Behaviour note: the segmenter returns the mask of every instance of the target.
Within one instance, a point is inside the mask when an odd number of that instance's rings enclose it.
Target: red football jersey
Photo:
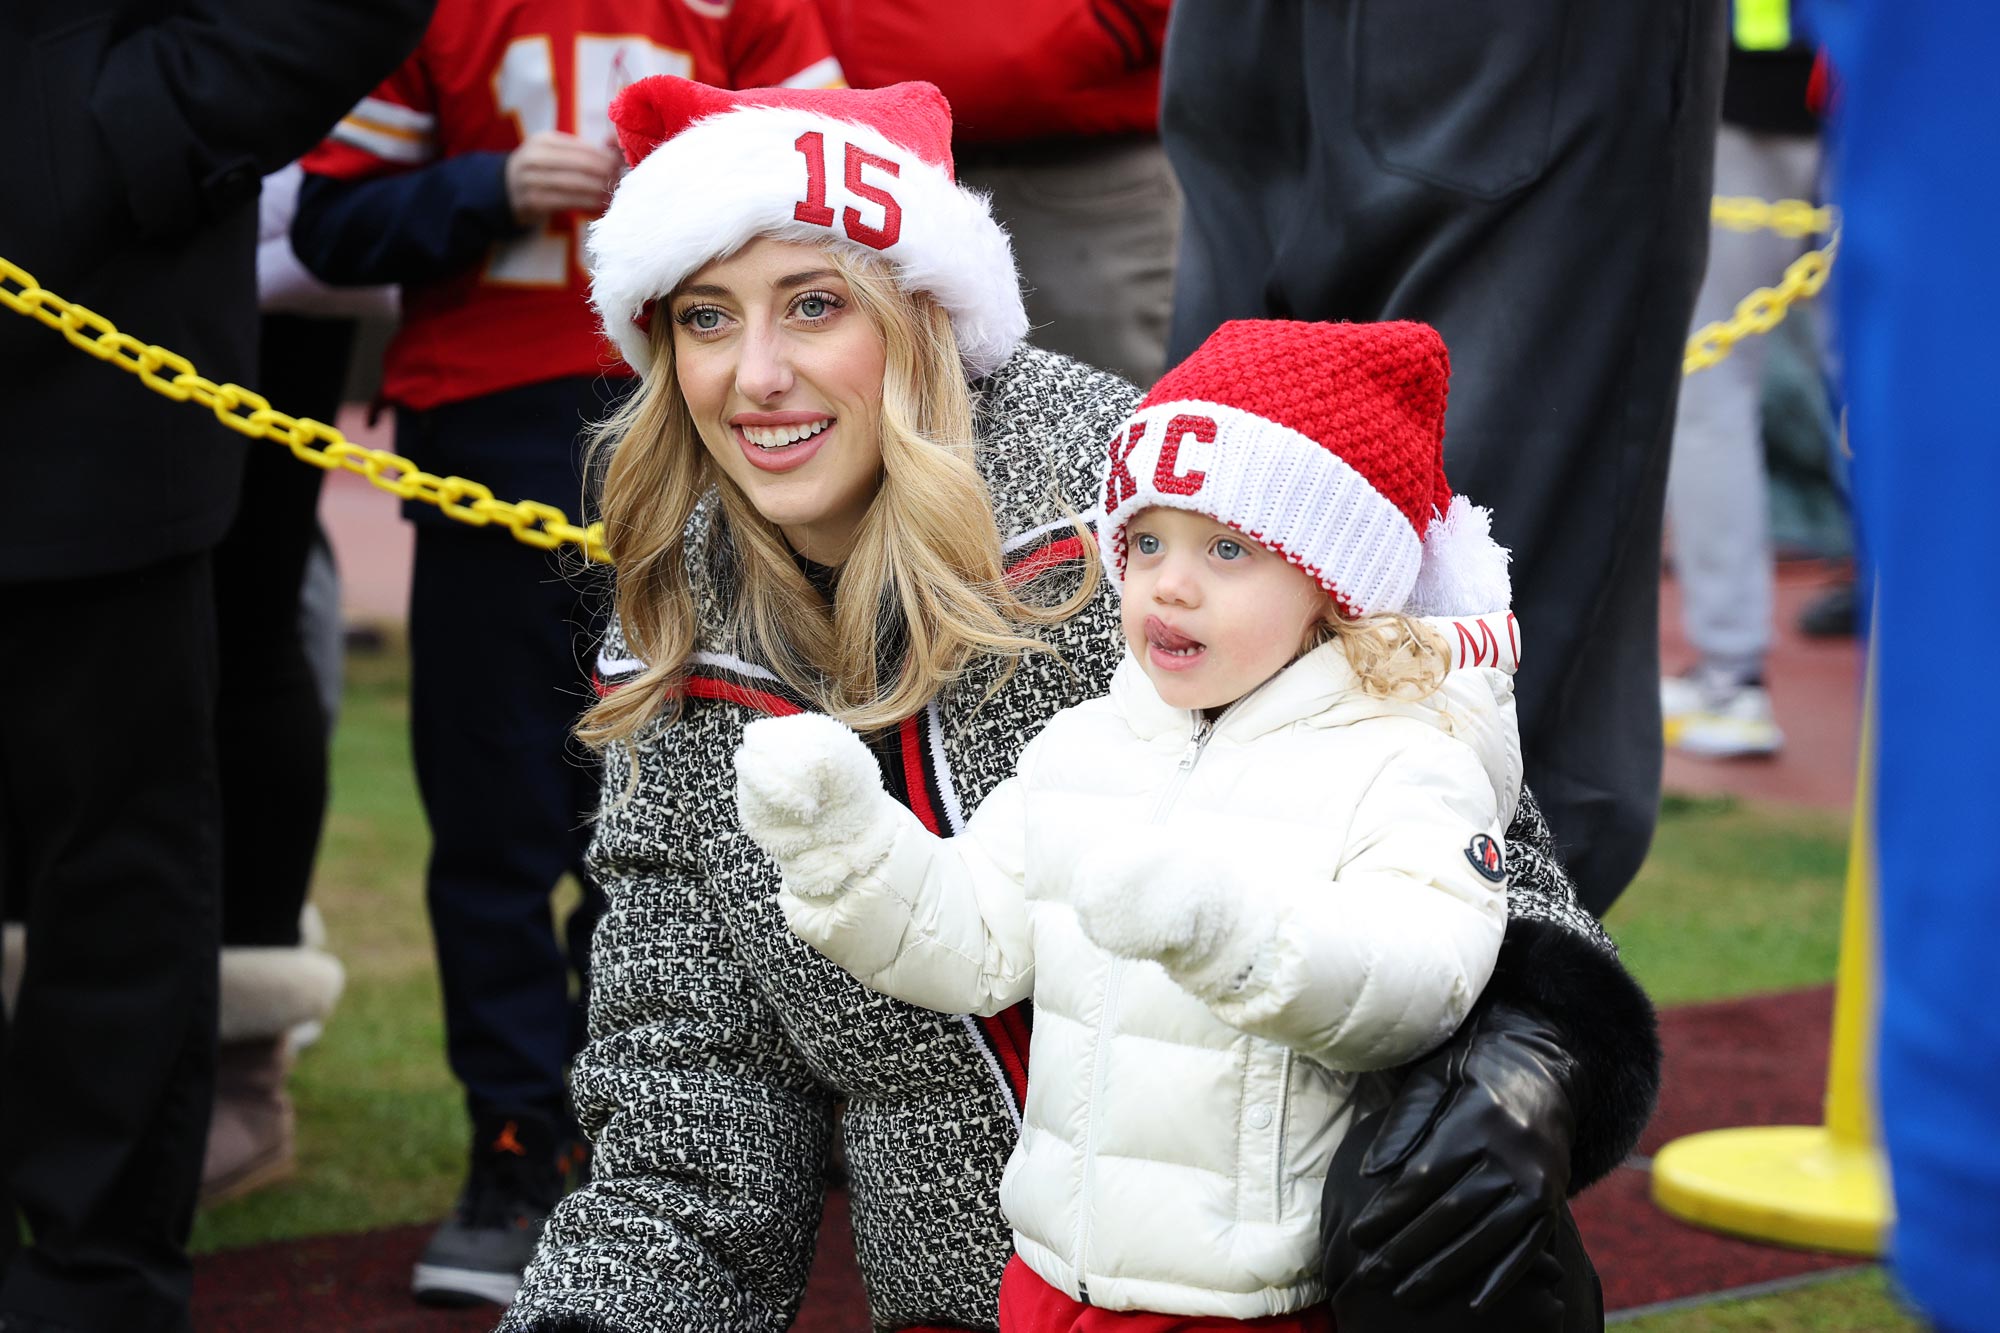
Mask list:
[[[510,151],[535,131],[558,130],[616,145],[607,110],[616,93],[637,79],[664,72],[730,88],[840,86],[843,78],[811,0],[440,0],[427,33],[407,61],[303,160],[306,170],[346,180],[410,170],[441,158],[478,150]],[[625,372],[615,350],[602,339],[590,306],[582,243],[587,217],[572,212],[491,248],[482,263],[444,280],[405,286],[402,325],[386,354],[382,394],[389,402],[421,410],[556,377]]]
[[[1038,138],[1153,133],[1157,130],[1161,50],[1169,8],[1165,0],[819,0],[820,10],[849,83],[867,89],[913,78],[935,83],[951,103],[956,144],[1012,144]]]

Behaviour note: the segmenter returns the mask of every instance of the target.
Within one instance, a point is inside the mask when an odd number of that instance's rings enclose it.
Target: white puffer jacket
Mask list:
[[[956,839],[939,839],[887,796],[850,805],[841,848],[803,851],[745,811],[745,828],[777,854],[787,877],[780,901],[794,931],[873,988],[937,1011],[994,1013],[1033,993],[1035,1009],[1025,1123],[1000,1191],[1020,1255],[1049,1284],[1099,1307],[1248,1319],[1298,1309],[1324,1298],[1315,1263],[1319,1196],[1333,1151],[1353,1118],[1386,1103],[1387,1091],[1359,1075],[1410,1061],[1452,1033],[1494,966],[1506,914],[1497,846],[1519,792],[1520,758],[1509,676],[1489,667],[1453,670],[1443,691],[1418,704],[1367,697],[1337,645],[1312,651],[1208,725],[1164,703],[1129,655],[1106,696],[1057,714]],[[739,777],[768,772],[779,785],[838,762],[827,750],[852,741],[824,718],[753,723],[739,757]]]

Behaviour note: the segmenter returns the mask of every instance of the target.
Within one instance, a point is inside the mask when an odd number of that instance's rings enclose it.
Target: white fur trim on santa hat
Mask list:
[[[1423,546],[1423,558],[1405,610],[1417,616],[1473,616],[1511,606],[1510,553],[1491,537],[1491,512],[1455,494],[1445,515],[1433,515]]]
[[[1114,583],[1122,583],[1126,555],[1125,528],[1133,514],[1152,506],[1179,508],[1217,518],[1271,548],[1315,578],[1353,615],[1402,609],[1417,576],[1423,548],[1407,516],[1344,459],[1300,432],[1237,408],[1207,401],[1179,400],[1149,405],[1130,418],[1112,442],[1106,475],[1103,562]],[[1125,453],[1134,426],[1142,428],[1139,440]],[[1134,489],[1126,495],[1120,474],[1128,475]],[[1213,432],[1195,423],[1214,422]]]
[[[747,106],[698,121],[649,153],[624,177],[605,212],[588,230],[593,304],[627,361],[643,374],[651,360],[646,336],[633,319],[710,261],[733,253],[756,236],[845,245],[889,259],[900,288],[930,292],[949,312],[967,374],[975,379],[996,370],[1010,357],[1029,327],[1009,240],[982,195],[954,184],[947,172],[869,127],[787,107]],[[848,189],[847,145],[897,164],[896,176],[866,161],[858,165],[861,184],[892,196],[900,215],[895,241],[878,250],[861,238],[888,225],[884,203]],[[825,201],[835,220],[830,227],[798,220],[794,210],[809,197],[807,159],[797,140],[814,130],[822,134]]]

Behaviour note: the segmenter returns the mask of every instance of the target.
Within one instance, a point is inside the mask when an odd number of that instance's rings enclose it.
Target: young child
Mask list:
[[[780,864],[782,909],[794,931],[874,989],[940,1011],[994,1013],[1032,994],[1035,1005],[1025,1122],[1000,1190],[1017,1248],[1000,1287],[1002,1333],[1045,1329],[1330,1328],[1315,1242],[1321,1190],[1334,1149],[1354,1119],[1386,1104],[1387,1091],[1364,1074],[1416,1058],[1454,1031],[1491,974],[1505,921],[1503,830],[1520,787],[1510,678],[1500,669],[1450,668],[1454,646],[1483,645],[1513,664],[1506,563],[1481,511],[1449,493],[1440,464],[1448,357],[1430,327],[1245,321],[1226,325],[1151,392],[1111,442],[1099,530],[1103,563],[1121,589],[1127,654],[1107,694],[1056,715],[956,838],[939,839],[881,789],[876,763],[859,737],[820,714],[754,721],[735,756],[743,828]],[[1413,613],[1488,614],[1442,636]]]

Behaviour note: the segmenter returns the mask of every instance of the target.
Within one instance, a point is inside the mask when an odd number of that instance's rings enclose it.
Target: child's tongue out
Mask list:
[[[1144,628],[1149,645],[1166,652],[1183,652],[1203,647],[1201,643],[1171,628],[1157,617],[1148,617]]]

